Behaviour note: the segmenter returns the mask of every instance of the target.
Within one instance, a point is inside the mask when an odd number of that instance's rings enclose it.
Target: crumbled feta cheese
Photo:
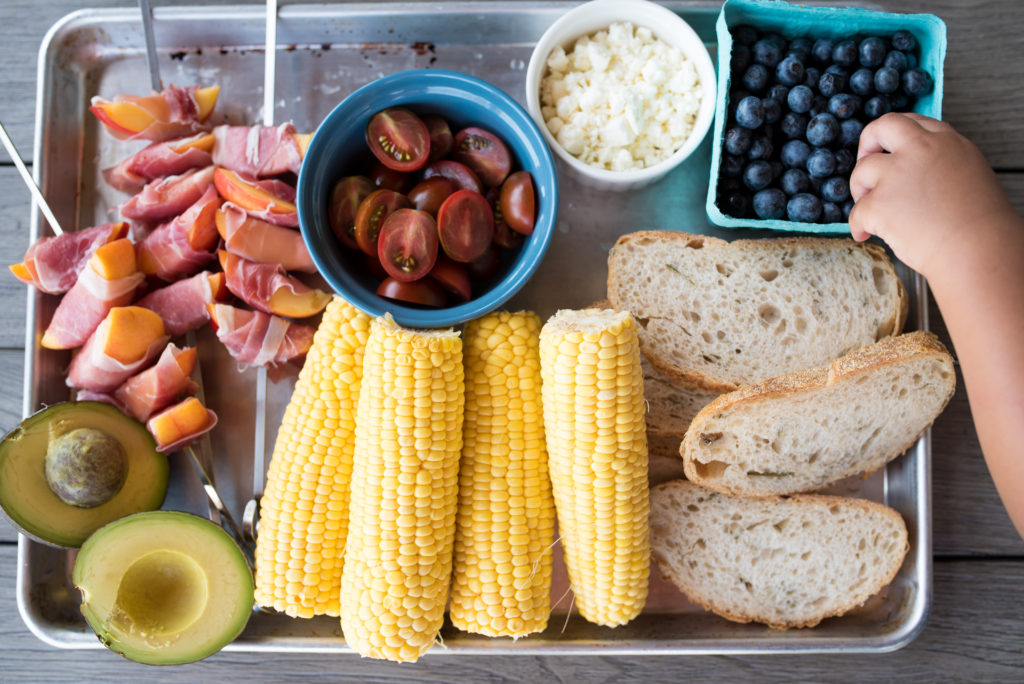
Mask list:
[[[542,80],[540,91],[542,110],[548,129],[565,150],[590,165],[613,170],[626,170],[644,168],[662,161],[682,146],[690,134],[700,105],[699,81],[695,67],[680,51],[655,37],[650,29],[616,21],[606,29],[578,39],[568,52],[559,46],[553,49],[547,60],[548,71]]]

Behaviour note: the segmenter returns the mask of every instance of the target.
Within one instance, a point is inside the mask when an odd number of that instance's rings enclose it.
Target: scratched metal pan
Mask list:
[[[427,657],[461,654],[728,654],[762,652],[865,652],[894,650],[911,641],[923,627],[931,602],[930,443],[928,433],[905,454],[873,477],[842,482],[835,491],[881,501],[900,510],[910,530],[911,550],[899,574],[887,590],[847,616],[827,620],[814,629],[779,631],[728,622],[693,605],[653,570],[649,602],[641,617],[615,630],[591,625],[570,610],[565,573],[559,559],[552,592],[554,607],[548,631],[517,641],[469,636],[446,626],[442,641]],[[293,120],[300,130],[310,131],[350,91],[385,74],[413,68],[432,67],[461,70],[489,80],[522,103],[526,61],[538,36],[573,3],[550,2],[288,5],[279,15],[275,121]],[[143,32],[137,10],[81,10],[59,21],[46,36],[39,57],[35,153],[37,178],[64,226],[78,228],[103,222],[123,197],[104,186],[98,170],[124,157],[132,148],[107,137],[86,109],[91,96],[148,91]],[[605,297],[606,252],[621,233],[647,228],[674,229],[713,234],[728,239],[762,234],[714,229],[706,220],[704,207],[710,160],[709,139],[687,163],[654,186],[622,194],[592,193],[560,169],[561,204],[556,230],[544,264],[510,306],[531,308],[545,318],[559,308],[579,307]],[[263,6],[241,7],[156,8],[155,26],[164,83],[221,85],[218,111],[237,124],[261,120],[264,24]],[[202,332],[199,345],[208,401],[222,419],[212,436],[218,484],[236,517],[252,493],[253,448],[260,430],[270,444],[292,387],[292,380],[270,386],[266,401],[266,425],[256,425],[254,371],[241,372],[208,331]],[[78,612],[78,596],[68,579],[75,554],[20,539],[17,603],[27,626],[46,643],[65,648],[101,648]],[[336,618],[301,620],[255,611],[246,631],[227,649],[238,651],[347,653]],[[30,291],[28,302],[24,414],[70,397],[63,381],[69,355],[42,349],[37,343],[58,299]],[[188,462],[176,455],[167,507],[206,514],[207,503]],[[670,3],[713,48],[716,4]],[[899,271],[911,296],[910,329],[927,327],[925,283],[900,264]],[[44,229],[35,215],[31,223],[33,240]]]

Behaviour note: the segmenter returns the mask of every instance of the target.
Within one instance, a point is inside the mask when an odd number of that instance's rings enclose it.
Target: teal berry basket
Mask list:
[[[940,119],[943,88],[943,67],[946,51],[946,25],[939,17],[929,14],[900,14],[853,8],[812,7],[792,4],[778,0],[726,0],[719,15],[716,26],[718,50],[718,82],[709,186],[706,207],[708,218],[715,225],[730,228],[754,228],[807,233],[849,233],[849,223],[809,223],[784,220],[766,220],[754,218],[737,218],[726,214],[717,206],[717,194],[731,78],[730,69],[733,43],[730,28],[747,23],[762,31],[775,32],[790,40],[802,36],[836,39],[872,35],[888,36],[899,30],[906,30],[913,34],[918,43],[918,65],[932,76],[934,83],[932,92],[914,102],[913,112]]]

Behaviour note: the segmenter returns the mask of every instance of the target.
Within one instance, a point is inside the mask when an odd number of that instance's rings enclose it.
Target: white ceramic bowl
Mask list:
[[[666,8],[645,0],[595,0],[574,8],[554,22],[538,41],[530,58],[526,78],[526,93],[527,110],[538,125],[552,150],[586,185],[605,190],[623,190],[639,188],[660,179],[690,155],[703,140],[714,118],[716,94],[716,77],[713,63],[705,46],[694,30],[680,17]],[[646,27],[665,43],[679,48],[695,66],[700,84],[700,107],[691,134],[682,147],[661,162],[643,169],[623,171],[613,171],[588,165],[567,152],[549,131],[541,113],[540,98],[540,83],[547,69],[547,59],[552,49],[559,45],[568,52],[577,39],[606,28],[614,22],[630,22],[638,27]]]

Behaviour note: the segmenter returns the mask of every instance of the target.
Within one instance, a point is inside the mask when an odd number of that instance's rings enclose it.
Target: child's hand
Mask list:
[[[861,241],[875,234],[889,245],[900,260],[927,276],[936,269],[943,269],[956,254],[964,240],[985,240],[987,228],[1006,226],[1008,217],[1016,223],[1016,215],[991,169],[978,149],[946,123],[912,113],[890,113],[866,126],[860,138],[857,164],[852,173],[850,187],[855,204],[849,218],[852,237]]]

